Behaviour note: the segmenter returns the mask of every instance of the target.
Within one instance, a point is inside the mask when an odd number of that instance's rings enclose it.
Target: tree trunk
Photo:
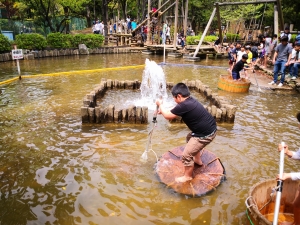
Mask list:
[[[104,34],[103,34],[105,38],[104,45],[108,45],[108,39],[106,38],[108,35],[108,8],[107,0],[102,0],[102,13],[104,28]]]
[[[89,6],[86,6],[86,13],[87,27],[91,27],[92,22],[91,19],[91,12]]]

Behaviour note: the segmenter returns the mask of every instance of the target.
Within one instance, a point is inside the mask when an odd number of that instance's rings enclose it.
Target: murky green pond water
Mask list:
[[[158,181],[153,169],[156,160],[154,154],[148,153],[148,163],[143,163],[139,160],[146,147],[148,131],[152,128],[152,124],[146,125],[113,124],[81,125],[80,109],[83,97],[99,84],[102,78],[125,79],[142,79],[143,69],[123,70],[95,73],[87,73],[65,76],[31,78],[0,86],[0,224],[137,224],[247,224],[245,200],[252,185],[267,178],[275,178],[278,171],[279,155],[276,150],[278,142],[285,141],[293,150],[299,146],[299,132],[295,115],[300,108],[299,94],[268,92],[258,92],[253,86],[248,94],[236,94],[218,91],[217,84],[219,75],[226,72],[227,60],[215,60],[203,61],[187,65],[184,60],[167,58],[167,65],[163,66],[167,80],[175,83],[185,79],[198,79],[239,107],[234,124],[218,124],[218,135],[208,148],[220,158],[226,169],[227,179],[213,192],[199,198],[192,198],[173,192]],[[160,56],[148,56],[137,54],[122,55],[99,55],[53,58],[20,62],[22,74],[36,74],[145,64],[146,57],[159,63],[164,59]],[[159,155],[177,146],[185,144],[185,136],[188,130],[184,124],[170,124],[160,117],[152,139],[152,149]],[[0,63],[0,81],[17,76],[17,70],[14,62]],[[285,159],[285,171],[299,171],[299,162]]]

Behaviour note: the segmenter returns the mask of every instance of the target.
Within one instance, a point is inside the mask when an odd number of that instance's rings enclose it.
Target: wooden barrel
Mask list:
[[[245,79],[246,78],[241,78],[241,80],[233,80],[231,75],[220,75],[220,77],[218,83],[218,89],[230,92],[243,93],[248,92],[250,87],[251,82],[250,81]]]
[[[181,183],[176,182],[175,178],[184,175],[184,166],[181,160],[182,154],[185,146],[179,146],[163,154],[162,156],[156,165],[156,172],[160,181],[165,184],[176,192],[195,197],[196,196],[200,196],[205,194],[216,189],[225,178],[225,170],[221,162],[217,156],[213,153],[205,149],[202,152],[201,159],[204,165],[200,166],[196,164],[195,165],[193,173],[193,179],[189,181]]]
[[[277,186],[277,181],[273,179],[260,182],[250,188],[249,195],[245,202],[247,209],[246,213],[249,220],[250,224],[259,225],[272,225],[273,218],[276,199],[276,192],[274,188]],[[299,181],[286,180],[283,184],[280,206],[280,210],[278,218],[278,222],[288,221],[291,222],[293,221],[293,207],[292,203],[295,197],[296,192],[299,186]]]

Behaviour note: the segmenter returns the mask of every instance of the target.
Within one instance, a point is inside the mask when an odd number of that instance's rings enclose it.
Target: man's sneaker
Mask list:
[[[280,83],[279,82],[278,87],[282,87],[283,85],[284,84]]]
[[[297,79],[294,75],[291,79],[293,80]]]
[[[275,84],[275,82],[273,81],[267,84],[271,85]]]

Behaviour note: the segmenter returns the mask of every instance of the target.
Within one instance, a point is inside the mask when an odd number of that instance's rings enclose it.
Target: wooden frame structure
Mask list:
[[[221,31],[221,23],[219,7],[221,6],[230,5],[243,5],[252,4],[271,3],[275,3],[274,10],[274,18],[277,18],[277,16],[279,13],[280,23],[280,29],[283,30],[284,28],[284,22],[282,13],[281,8],[281,1],[279,0],[260,0],[258,1],[238,2],[217,2],[213,5],[215,6],[212,13],[208,23],[203,33],[196,49],[193,56],[195,58],[201,46],[203,41],[206,34],[215,15],[216,13],[217,15],[218,23],[218,27],[219,31]],[[221,41],[222,44],[223,42],[223,40],[222,33],[223,32],[219,32],[219,37]],[[275,25],[275,27],[279,27],[277,26],[279,25],[275,24],[279,22],[275,19],[274,21]],[[278,13],[277,12],[278,9]]]

